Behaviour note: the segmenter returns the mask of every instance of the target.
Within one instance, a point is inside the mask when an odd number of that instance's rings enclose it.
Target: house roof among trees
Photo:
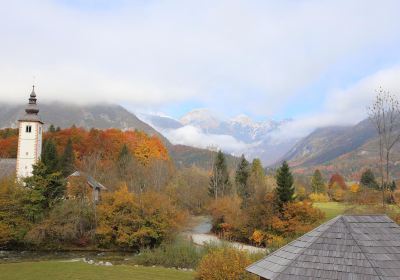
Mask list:
[[[16,159],[6,159],[0,158],[0,178],[2,178],[10,176],[14,174],[16,169]]]
[[[77,171],[75,171],[75,172],[68,176],[69,177],[82,177],[86,178],[88,184],[94,189],[107,190],[107,188],[103,185],[97,181],[92,177],[83,172]]]
[[[379,280],[400,279],[400,228],[395,222],[385,215],[355,215],[351,216],[341,215],[320,226],[264,258],[248,267],[246,270],[269,280],[304,279],[342,279]]]

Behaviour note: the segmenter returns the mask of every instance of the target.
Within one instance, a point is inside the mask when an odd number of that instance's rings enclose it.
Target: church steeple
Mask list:
[[[42,143],[43,123],[40,119],[35,90],[35,86],[32,86],[32,91],[29,97],[29,101],[25,109],[25,114],[19,120],[19,131],[16,173],[18,178],[21,179],[32,175],[33,167],[40,159],[42,148]]]
[[[35,86],[33,84],[32,89],[32,91],[30,95],[28,106],[26,107],[25,111],[28,115],[31,114],[37,115],[39,112],[39,110],[36,103],[37,102],[35,90]]]

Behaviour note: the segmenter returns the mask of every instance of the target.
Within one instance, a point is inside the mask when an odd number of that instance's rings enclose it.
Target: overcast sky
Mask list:
[[[372,98],[376,87],[380,86],[400,93],[400,0],[291,1],[246,0],[158,1],[149,0],[123,1],[56,0],[40,1],[0,0],[0,101],[25,102],[35,75],[39,101],[63,100],[73,102],[117,102],[134,111],[162,112],[177,118],[194,108],[208,108],[228,117],[244,112],[257,120],[291,118],[297,120],[291,124],[290,133],[300,133],[320,125],[354,123],[365,116],[365,108]]]

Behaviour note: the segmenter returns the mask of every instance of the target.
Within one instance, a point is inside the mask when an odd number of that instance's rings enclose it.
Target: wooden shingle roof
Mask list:
[[[246,270],[269,280],[334,279],[372,280],[389,280],[400,279],[400,227],[386,215],[359,215],[355,216],[339,216],[318,227],[259,261],[251,265]]]

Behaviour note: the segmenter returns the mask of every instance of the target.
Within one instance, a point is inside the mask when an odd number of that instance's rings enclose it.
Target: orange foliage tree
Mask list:
[[[274,231],[284,236],[291,237],[299,234],[303,234],[309,231],[316,226],[319,221],[323,219],[324,215],[322,211],[318,209],[313,207],[311,202],[304,201],[302,202],[295,202],[287,203],[284,208],[282,215],[273,217],[272,227]]]

